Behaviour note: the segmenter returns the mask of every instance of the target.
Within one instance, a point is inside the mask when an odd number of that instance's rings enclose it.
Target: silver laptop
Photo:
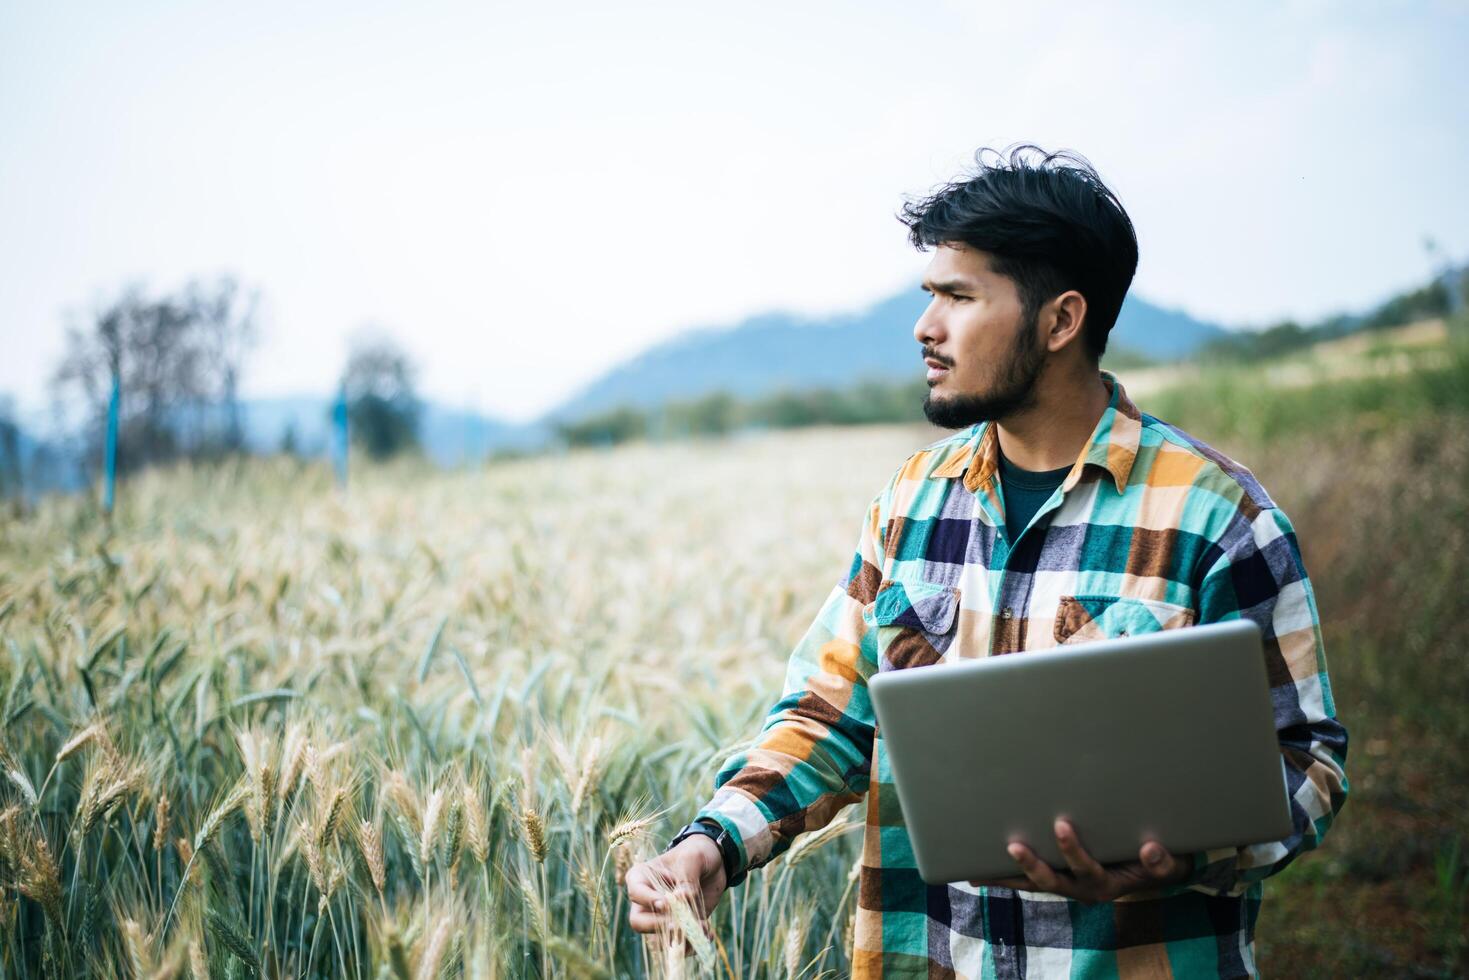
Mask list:
[[[1249,621],[1240,620],[1031,652],[883,672],[870,679],[870,692],[920,874],[930,884],[1022,874],[1005,849],[1010,840],[1021,840],[1055,868],[1067,866],[1055,843],[1053,824],[1058,815],[1071,819],[1085,847],[1102,863],[1136,860],[1141,844],[1152,836],[1176,854],[1283,839],[1292,829],[1282,756],[1278,745],[1259,629]]]

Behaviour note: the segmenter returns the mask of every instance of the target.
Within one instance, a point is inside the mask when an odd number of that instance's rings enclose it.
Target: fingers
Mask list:
[[[999,879],[969,882],[978,886],[993,886],[1043,891],[1089,903],[1111,901],[1130,892],[1150,889],[1184,880],[1191,869],[1190,863],[1173,855],[1160,842],[1149,840],[1139,849],[1139,862],[1104,866],[1086,850],[1070,821],[1058,819],[1054,826],[1058,847],[1069,869],[1064,873],[1051,868],[1023,843],[1013,841],[1006,850],[1025,874],[1025,879]]]
[[[677,869],[671,868],[657,859],[634,865],[628,872],[625,881],[629,901],[656,912],[666,912],[668,900],[674,898],[686,901],[697,910],[701,905],[697,883],[680,876]]]
[[[658,908],[662,901],[662,896],[673,887],[672,880],[660,866],[653,862],[643,862],[628,870],[625,880],[625,884],[629,899],[632,903],[651,909]]]
[[[1008,846],[1007,851],[1020,867],[1030,884],[1027,890],[1037,890],[1066,895],[1070,894],[1059,875],[1043,862],[1025,845],[1015,842]]]
[[[629,901],[628,921],[631,928],[638,933],[676,933],[678,929],[674,913],[674,903],[681,903],[689,908],[708,936],[714,936],[706,918],[709,913],[697,880],[688,877],[692,869],[680,862],[667,860],[665,854],[636,865],[626,874],[625,885]]]
[[[653,933],[666,926],[671,919],[669,915],[656,913],[641,904],[634,903],[630,904],[628,919],[629,925],[636,933]]]
[[[1091,856],[1081,844],[1073,826],[1066,819],[1056,819],[1054,828],[1057,844],[1071,872],[1078,878],[1094,882],[1100,884],[1106,880],[1107,870]]]
[[[1161,882],[1181,881],[1192,868],[1170,852],[1158,841],[1150,840],[1143,845],[1139,852],[1140,861],[1145,874]]]
[[[658,911],[634,902],[629,904],[628,923],[634,932],[645,934],[657,934],[667,937],[670,943],[677,943],[683,936],[682,927],[671,906]],[[697,909],[692,902],[683,902],[696,912],[694,917],[705,937],[711,940],[715,938],[713,927],[708,918],[697,914]]]
[[[660,912],[633,903],[629,909],[628,922],[634,932],[646,934],[660,934],[668,936],[672,942],[681,936],[680,926],[671,910]],[[714,939],[714,932],[708,918],[696,918],[706,938]]]

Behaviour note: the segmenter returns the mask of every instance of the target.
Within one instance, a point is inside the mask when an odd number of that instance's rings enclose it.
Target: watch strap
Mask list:
[[[747,870],[736,871],[740,862],[739,847],[731,834],[714,819],[705,817],[695,820],[680,830],[665,848],[665,852],[673,848],[690,836],[698,834],[710,837],[719,849],[726,878],[726,888],[731,888],[741,884],[747,875]]]

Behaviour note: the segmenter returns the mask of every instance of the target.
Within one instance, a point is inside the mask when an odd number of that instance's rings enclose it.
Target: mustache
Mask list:
[[[943,356],[939,354],[931,347],[925,346],[922,351],[921,359],[931,359],[947,367],[953,368],[955,362],[951,359]]]

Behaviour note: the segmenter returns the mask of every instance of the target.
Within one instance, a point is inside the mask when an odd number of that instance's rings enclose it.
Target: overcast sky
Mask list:
[[[1425,235],[1458,262],[1469,258],[1469,71],[1469,4],[1231,3],[1202,16],[1181,4],[902,3],[308,3],[129,3],[5,3],[0,15],[0,384],[30,416],[46,404],[44,381],[61,353],[65,325],[133,282],[168,291],[194,276],[233,272],[264,291],[264,336],[245,381],[248,395],[329,391],[341,369],[352,330],[373,323],[396,334],[416,358],[425,395],[515,419],[536,416],[618,361],[688,326],[727,323],[773,307],[815,313],[858,308],[916,282],[922,266],[892,215],[903,199],[953,175],[979,146],[1029,140],[1086,153],[1128,207],[1141,238],[1137,294],[1233,326],[1361,308],[1430,274]]]

